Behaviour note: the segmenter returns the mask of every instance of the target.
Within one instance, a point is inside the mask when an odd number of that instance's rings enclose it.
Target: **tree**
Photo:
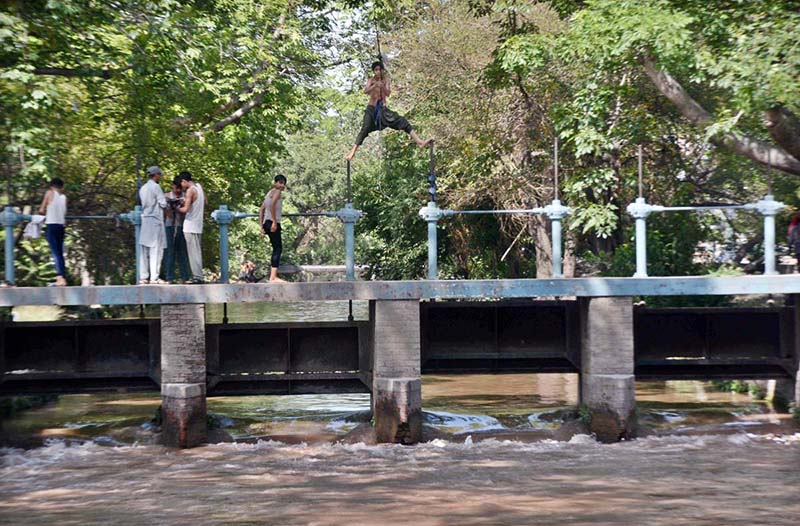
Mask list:
[[[23,206],[39,199],[43,181],[55,174],[65,179],[71,198],[70,213],[120,212],[132,207],[136,181],[147,164],[160,164],[169,177],[187,168],[205,185],[212,208],[223,202],[234,207],[261,199],[264,180],[283,151],[284,136],[303,125],[302,109],[326,64],[343,60],[332,50],[341,49],[330,10],[339,3],[314,0],[274,0],[256,3],[240,0],[130,2],[126,1],[98,2],[84,0],[6,2],[0,11],[0,105],[4,120],[1,135],[8,202]],[[90,255],[108,250],[109,230],[81,223],[70,229],[72,237],[67,244],[82,244],[74,256],[88,257],[76,266],[86,266],[98,280],[130,274],[133,267],[132,235],[127,233],[118,248],[123,251],[112,270]],[[215,251],[215,230],[203,237],[208,256]]]

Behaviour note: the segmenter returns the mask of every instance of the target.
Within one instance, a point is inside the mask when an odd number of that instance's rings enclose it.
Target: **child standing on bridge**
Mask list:
[[[346,157],[348,161],[352,160],[357,150],[369,133],[387,128],[406,131],[421,149],[428,146],[432,140],[424,140],[419,137],[406,118],[386,108],[386,100],[391,93],[391,81],[381,61],[377,61],[372,64],[371,69],[374,74],[368,81],[363,91],[370,97],[368,106],[365,110],[361,129],[351,150]]]
[[[259,210],[259,222],[262,226],[262,235],[268,236],[272,247],[271,266],[269,282],[283,282],[284,280],[278,277],[278,272],[282,250],[281,226],[280,222],[282,215],[282,192],[286,186],[286,178],[282,175],[277,175],[274,179],[273,187],[269,190],[264,199]]]
[[[46,226],[45,235],[51,250],[56,270],[56,281],[51,285],[58,286],[67,286],[63,249],[65,233],[65,221],[67,202],[67,198],[63,191],[64,183],[62,179],[56,177],[51,180],[49,189],[46,193],[40,206],[39,213],[46,216],[45,221]]]

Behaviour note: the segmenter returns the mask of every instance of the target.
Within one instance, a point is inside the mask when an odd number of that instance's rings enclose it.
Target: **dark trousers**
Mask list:
[[[175,267],[177,262],[181,277],[183,281],[187,281],[191,279],[190,267],[189,262],[186,241],[183,233],[182,226],[166,226],[166,231],[167,245],[165,253],[164,267],[165,279],[170,282],[175,280]]]
[[[51,250],[57,276],[66,277],[65,263],[63,253],[63,248],[65,233],[65,228],[63,224],[46,224],[45,235]]]
[[[280,264],[280,259],[282,252],[281,225],[278,222],[277,229],[275,232],[271,232],[272,220],[266,220],[263,226],[269,238],[272,248],[271,263],[271,267],[278,268]]]
[[[365,110],[361,129],[356,139],[355,144],[360,146],[363,142],[369,133],[389,128],[404,131],[409,134],[412,130],[412,126],[404,117],[390,110],[381,104],[377,107],[368,105]]]

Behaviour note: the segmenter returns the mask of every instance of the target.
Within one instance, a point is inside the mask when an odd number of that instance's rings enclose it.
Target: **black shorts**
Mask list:
[[[355,144],[360,146],[368,135],[372,132],[388,128],[404,131],[409,134],[413,128],[406,118],[396,113],[381,105],[378,110],[376,115],[376,107],[370,105],[365,108],[361,129],[356,139]]]

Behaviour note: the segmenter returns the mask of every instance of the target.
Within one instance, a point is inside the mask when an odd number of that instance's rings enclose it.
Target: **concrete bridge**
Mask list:
[[[733,309],[634,309],[632,297],[660,295],[800,295],[800,275],[723,278],[588,278],[529,280],[426,281],[33,288],[0,288],[0,306],[30,305],[161,304],[161,319],[2,324],[0,393],[158,390],[162,393],[165,443],[184,448],[205,441],[206,395],[341,392],[371,392],[378,440],[413,444],[421,438],[421,373],[426,372],[579,372],[582,402],[600,439],[611,440],[634,436],[636,425],[634,383],[636,378],[779,378],[785,396],[800,402],[796,389],[800,334],[797,307]],[[294,302],[313,300],[369,300],[369,321],[274,324],[205,324],[206,303]]]

